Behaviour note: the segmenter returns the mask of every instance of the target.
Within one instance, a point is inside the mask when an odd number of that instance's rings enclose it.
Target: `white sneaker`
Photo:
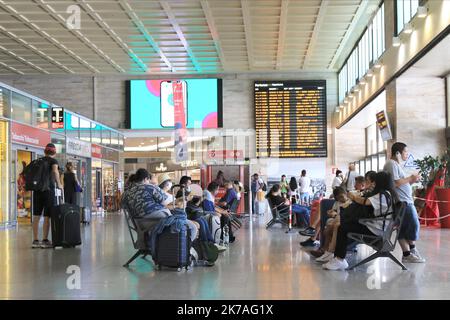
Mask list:
[[[325,264],[323,266],[324,269],[336,271],[339,270],[345,270],[348,268],[348,264],[346,260],[345,259],[341,260],[338,259],[338,258],[334,258]]]
[[[326,251],[323,255],[316,259],[317,262],[328,262],[334,258],[334,253],[333,253]]]
[[[403,256],[402,259],[402,263],[425,263],[425,259],[419,256],[417,256],[411,252],[410,255],[406,256],[407,257]]]
[[[214,244],[217,248],[219,251],[220,252],[226,251],[227,249],[227,247],[217,244]]]
[[[418,258],[418,259],[423,261],[422,263],[426,262],[425,258],[422,257],[419,252],[416,248],[412,249],[411,250],[411,254]]]

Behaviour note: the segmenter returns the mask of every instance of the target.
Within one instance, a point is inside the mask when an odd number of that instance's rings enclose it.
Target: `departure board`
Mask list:
[[[254,83],[255,124],[256,128],[256,149],[257,157],[296,158],[327,157],[327,119],[326,96],[326,81],[258,81]]]

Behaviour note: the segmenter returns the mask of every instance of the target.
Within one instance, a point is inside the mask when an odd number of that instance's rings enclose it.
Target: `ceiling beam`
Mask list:
[[[0,61],[0,65],[7,69],[11,70],[12,71],[15,73],[19,74],[24,75],[24,72],[21,71],[16,69],[16,68],[9,66],[5,63]]]
[[[242,10],[246,41],[247,51],[248,62],[249,66],[249,70],[251,70],[252,69],[254,64],[252,50],[252,41],[251,24],[250,11],[249,7],[248,2],[247,0],[241,0],[241,6]]]
[[[278,38],[277,59],[276,65],[276,69],[279,70],[281,66],[282,62],[285,44],[286,31],[287,21],[287,17],[289,2],[289,0],[282,0],[280,15],[279,31]]]
[[[329,0],[322,0],[321,3],[317,17],[315,22],[313,31],[308,47],[305,59],[304,58],[302,68],[305,68],[306,65],[308,65],[309,61],[312,56],[312,54],[318,38],[320,28],[321,28],[325,15],[326,10],[329,3]]]
[[[58,65],[57,66],[65,71],[73,74],[75,72],[70,69],[64,65],[40,50],[33,45],[24,40],[13,33],[7,30],[1,24],[0,26],[0,32],[1,32],[11,39],[22,45],[31,51],[54,64]]]
[[[201,5],[207,21],[209,29],[213,39],[216,50],[220,58],[220,59],[224,72],[227,68],[227,64],[225,56],[222,50],[220,39],[214,20],[213,16],[212,11],[209,4],[207,0],[202,0]]]
[[[91,5],[84,0],[76,0],[77,3],[82,6],[82,7],[103,29],[125,52],[144,72],[147,72],[149,68],[120,37],[97,12],[93,9]]]
[[[349,45],[349,41],[352,36],[355,29],[358,25],[362,16],[368,9],[370,4],[370,0],[362,0],[355,14],[349,27],[346,31],[344,37],[340,43],[338,48],[333,58],[328,67],[331,70],[336,69],[336,65],[337,61],[342,53],[343,50]]]
[[[155,52],[157,52],[160,57],[171,71],[172,72],[176,72],[176,70],[161,49],[157,43],[147,30],[147,29],[132,7],[127,2],[123,0],[119,0],[120,5],[125,11],[136,27],[146,40],[151,46]]]
[[[78,56],[73,52],[52,37],[46,32],[41,30],[35,23],[30,22],[23,14],[19,14],[14,8],[9,5],[6,5],[5,1],[0,0],[0,7],[11,15],[12,15],[21,22],[34,31],[61,50],[86,67],[90,70],[94,72],[98,72],[99,71],[92,66],[83,59]]]
[[[0,45],[0,51],[2,51],[6,54],[17,60],[18,60],[23,63],[28,65],[34,69],[46,74],[50,74],[49,72],[40,67],[29,61],[9,50]]]
[[[188,43],[187,42],[185,37],[169,4],[167,1],[159,1],[160,5],[164,9],[165,13],[168,17],[169,21],[176,32],[180,41],[181,41],[197,72],[201,72],[201,67],[198,62]]]
[[[45,11],[57,21],[62,25],[62,27],[66,29],[73,34],[82,42],[91,49],[99,56],[115,69],[120,72],[125,73],[125,70],[114,61],[105,53],[100,49],[93,43],[82,33],[78,30],[71,30],[66,27],[66,19],[62,15],[57,13],[55,9],[47,2],[42,0],[32,0],[36,3]]]

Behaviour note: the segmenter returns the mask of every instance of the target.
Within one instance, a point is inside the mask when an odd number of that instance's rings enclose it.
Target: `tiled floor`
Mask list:
[[[332,272],[322,270],[320,265],[313,261],[308,253],[300,249],[299,242],[304,239],[296,233],[286,234],[278,225],[269,231],[265,230],[262,218],[257,218],[254,222],[246,224],[237,234],[237,241],[219,259],[214,268],[199,267],[187,272],[165,271],[155,271],[151,262],[138,259],[127,269],[121,266],[134,253],[123,216],[115,214],[104,217],[94,217],[92,225],[83,227],[83,245],[75,249],[30,249],[31,237],[30,226],[0,231],[0,299],[7,299],[449,299],[450,293],[450,230],[424,229],[418,247],[427,259],[427,264],[408,265],[409,271],[403,271],[387,259],[380,259],[367,267],[362,267],[350,272]],[[81,288],[69,290],[66,284],[70,275],[65,272],[70,265],[79,266],[81,271]],[[355,258],[359,259],[369,253],[368,249],[361,247]],[[395,255],[401,255],[398,249]]]

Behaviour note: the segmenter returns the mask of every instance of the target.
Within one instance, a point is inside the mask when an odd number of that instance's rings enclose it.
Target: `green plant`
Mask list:
[[[449,147],[440,158],[439,161],[439,169],[445,169],[444,186],[444,188],[450,188],[450,147]]]
[[[440,168],[441,166],[441,159],[438,157],[433,157],[429,155],[423,158],[423,159],[416,160],[415,159],[414,164],[416,164],[419,169],[419,174],[421,175],[422,179],[422,184],[424,188],[425,188],[432,185],[434,181],[436,174]]]

